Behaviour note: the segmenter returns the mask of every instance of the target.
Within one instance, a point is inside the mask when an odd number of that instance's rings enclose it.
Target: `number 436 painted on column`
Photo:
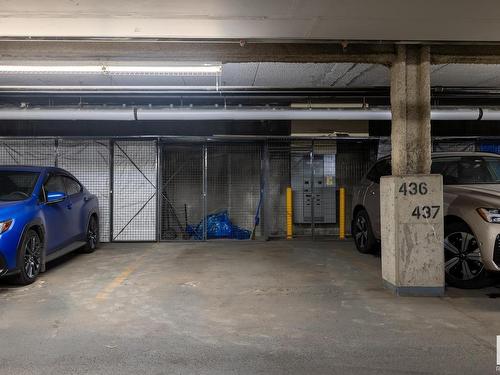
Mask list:
[[[400,186],[399,191],[401,193],[405,196],[408,195],[415,195],[419,194],[422,195],[426,195],[428,192],[428,188],[426,183],[424,182],[419,183],[415,182],[411,182],[407,183],[405,182]]]

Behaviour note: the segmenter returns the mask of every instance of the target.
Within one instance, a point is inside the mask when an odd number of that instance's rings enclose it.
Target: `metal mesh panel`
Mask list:
[[[23,165],[46,166],[55,166],[56,162],[56,141],[42,139],[38,140],[34,139],[15,140],[0,140],[0,165]]]
[[[161,148],[162,182],[161,207],[161,240],[203,239],[203,230],[198,233],[193,233],[186,228],[190,227],[195,228],[202,220],[204,215],[203,200],[203,144],[163,144]]]
[[[243,229],[252,231],[254,226],[254,220],[260,200],[261,182],[261,144],[252,143],[234,143],[230,144],[210,143],[207,147],[207,212],[212,213],[227,210],[232,223]],[[262,232],[260,224],[256,229],[256,236],[261,236]]]
[[[377,159],[378,158],[379,159],[383,157],[388,156],[391,154],[392,147],[391,142],[391,138],[389,137],[382,137],[379,139]]]
[[[346,217],[345,221],[346,225],[346,230],[350,233],[350,225],[352,218],[352,203],[354,190],[370,167],[376,159],[377,142],[367,142],[339,141],[337,145],[337,158],[336,162],[337,170],[337,184],[338,188],[342,187],[345,189]]]
[[[110,180],[109,176],[110,172],[110,152],[108,140],[59,140],[58,145],[58,166],[72,173],[90,192],[98,197],[100,213],[99,221],[100,227],[100,237],[101,241],[105,242],[109,241],[110,222],[109,211]]]
[[[473,138],[469,139],[448,139],[436,138],[432,137],[432,146],[433,152],[473,152],[477,150],[477,140]],[[381,137],[379,141],[379,145],[378,158],[382,158],[391,154],[391,141],[390,137]]]
[[[266,209],[265,224],[267,228],[267,233],[269,237],[286,238],[286,190],[290,185],[290,141],[270,141],[268,144],[268,150],[269,166],[268,177],[266,183],[266,196],[265,201]]]
[[[433,140],[433,152],[456,152],[454,151],[461,152],[472,152],[476,151],[476,140],[452,140],[448,141],[438,140]]]
[[[339,232],[339,207],[338,200],[339,188],[344,187],[346,194],[346,206],[345,215],[347,232],[351,218],[352,192],[376,156],[377,142],[372,142],[325,140],[309,140],[273,141],[269,142],[269,158],[270,178],[267,198],[271,207],[268,210],[270,216],[268,225],[270,237],[285,237],[286,214],[285,193],[286,186],[291,186],[293,194],[293,232],[295,237],[310,236],[318,237],[337,236]]]
[[[313,183],[312,187],[313,203],[313,213],[311,223],[314,236],[328,236],[338,234],[337,215],[337,174],[336,170],[337,142],[334,140],[317,140],[313,142]]]
[[[290,154],[291,160],[290,165],[292,194],[293,200],[293,230],[294,236],[312,236],[311,220],[313,207],[312,204],[313,200],[312,185],[313,176],[311,159],[312,157],[312,141],[292,141]]]
[[[152,241],[156,239],[156,211],[157,157],[156,141],[117,141],[114,145],[113,180],[113,240],[120,241]]]

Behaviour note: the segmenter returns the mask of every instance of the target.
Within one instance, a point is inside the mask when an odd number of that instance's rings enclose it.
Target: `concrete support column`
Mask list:
[[[407,45],[398,45],[396,57],[391,68],[391,93],[392,127],[391,139],[392,145],[392,174],[396,176],[411,174],[430,174],[431,152],[430,113],[431,109],[430,96],[430,51],[428,46]]]
[[[380,181],[382,250],[382,275],[385,285],[399,295],[442,295],[444,291],[443,209],[443,198],[442,177],[438,175],[430,175],[431,159],[430,90],[430,58],[429,47],[414,45],[409,46],[399,45],[391,70],[392,144],[392,176],[382,177]]]

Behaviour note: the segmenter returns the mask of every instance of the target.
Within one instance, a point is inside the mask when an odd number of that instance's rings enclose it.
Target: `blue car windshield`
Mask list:
[[[17,201],[24,200],[30,197],[32,194],[39,176],[38,172],[9,171],[8,171],[0,171],[0,201]]]

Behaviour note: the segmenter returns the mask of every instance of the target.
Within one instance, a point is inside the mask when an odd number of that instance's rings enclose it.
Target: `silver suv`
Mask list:
[[[500,156],[495,154],[474,152],[449,152],[432,154],[432,173],[443,175],[444,191],[444,246],[446,282],[450,285],[463,288],[476,288],[488,285],[487,271],[500,271]],[[380,177],[391,174],[390,158],[383,158],[376,162],[363,179],[354,193],[353,204],[353,218],[351,230],[357,249],[363,253],[370,253],[376,250],[381,238],[380,227],[380,200],[379,187]]]

